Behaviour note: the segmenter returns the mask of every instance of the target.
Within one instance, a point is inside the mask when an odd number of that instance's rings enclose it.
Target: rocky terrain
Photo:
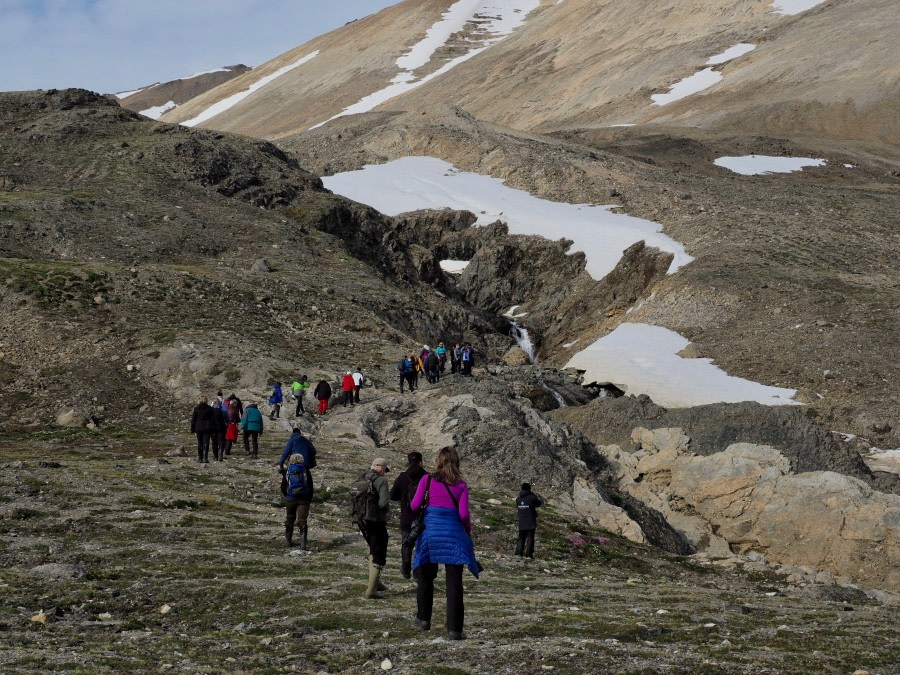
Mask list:
[[[800,672],[896,672],[898,636],[890,595],[835,584],[833,577],[808,569],[770,564],[761,556],[671,556],[575,518],[556,500],[542,510],[535,562],[524,565],[514,559],[513,476],[493,476],[470,444],[463,461],[472,486],[476,547],[486,569],[480,580],[466,578],[466,642],[450,644],[438,628],[424,635],[413,628],[414,586],[399,576],[397,537],[392,525],[386,600],[364,601],[365,547],[346,518],[345,491],[375,453],[371,436],[349,432],[365,419],[384,419],[399,405],[435,408],[442,397],[460,398],[459,383],[449,382],[399,401],[392,388],[368,387],[355,409],[336,408],[322,421],[301,420],[319,448],[318,490],[311,514],[310,554],[285,549],[274,462],[287,435],[287,419],[264,434],[261,460],[246,460],[240,451],[223,462],[200,465],[177,449],[192,442],[182,428],[159,423],[151,434],[78,429],[42,429],[15,436],[0,449],[0,513],[2,608],[0,666],[4,671],[113,670],[367,672],[591,672],[619,671]],[[480,376],[472,389],[476,406],[457,405],[460,423],[490,402]],[[383,437],[376,453],[387,456],[395,470],[402,466],[404,444]],[[440,592],[435,617],[444,611]],[[544,480],[539,462],[533,478]]]

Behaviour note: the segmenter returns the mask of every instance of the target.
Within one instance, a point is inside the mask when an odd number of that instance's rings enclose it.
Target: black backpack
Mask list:
[[[352,484],[349,494],[349,510],[351,522],[356,525],[360,525],[365,521],[369,510],[369,505],[372,500],[377,500],[377,495],[375,491],[373,479],[368,479],[365,474]]]

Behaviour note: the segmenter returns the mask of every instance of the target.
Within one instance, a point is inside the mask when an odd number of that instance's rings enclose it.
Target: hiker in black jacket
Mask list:
[[[530,483],[522,483],[521,491],[516,500],[519,532],[515,555],[520,558],[524,554],[526,558],[533,559],[534,555],[535,532],[537,523],[537,517],[536,508],[542,505],[542,501],[532,492]]]
[[[401,547],[401,573],[404,578],[410,579],[413,547],[408,544],[409,533],[417,515],[410,509],[410,501],[414,495],[419,482],[427,473],[422,465],[424,456],[419,452],[412,452],[407,455],[408,463],[408,468],[397,476],[390,491],[390,499],[394,501],[400,501],[401,510],[400,521],[400,527],[402,540]]]
[[[204,463],[208,463],[209,446],[213,435],[217,432],[218,424],[216,417],[217,412],[221,417],[221,413],[215,410],[208,404],[208,400],[206,396],[201,396],[198,403],[193,412],[191,420],[191,433],[196,434],[197,440],[198,458],[198,462]]]

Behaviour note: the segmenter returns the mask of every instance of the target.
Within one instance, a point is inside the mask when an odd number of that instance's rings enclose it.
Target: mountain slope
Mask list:
[[[794,17],[775,14],[767,4],[751,0],[705,3],[600,3],[578,0],[534,3],[529,0],[501,3],[513,16],[524,15],[523,24],[504,39],[478,32],[485,20],[474,1],[405,2],[312,41],[195,100],[165,118],[174,122],[185,121],[268,73],[305,55],[318,53],[308,64],[280,77],[204,125],[270,139],[301,132],[339,113],[389,86],[392,78],[411,79],[422,85],[383,102],[376,109],[428,109],[448,102],[462,107],[478,118],[523,130],[547,132],[575,127],[600,127],[621,123],[660,123],[749,132],[820,134],[832,137],[897,142],[900,123],[896,102],[900,93],[891,36],[898,30],[898,19],[890,1],[832,0]],[[755,50],[714,67],[724,78],[711,88],[665,106],[654,105],[649,97],[706,67],[707,60],[738,43],[754,44]],[[427,63],[404,75],[408,49],[430,45],[427,31],[441,26],[443,11],[471,3],[471,21],[434,51]],[[460,62],[430,81],[425,80],[455,59]]]

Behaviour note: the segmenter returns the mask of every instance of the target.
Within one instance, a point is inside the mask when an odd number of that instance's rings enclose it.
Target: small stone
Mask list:
[[[135,370],[135,366],[133,364],[129,364],[125,367],[128,372],[132,372]]]
[[[487,500],[487,503],[493,505],[497,506],[502,505],[501,501],[497,499],[492,498]]]
[[[382,635],[383,638],[388,638],[390,637],[390,633],[389,631],[385,631]]]
[[[542,665],[541,668],[545,671],[550,671],[554,670],[554,666],[548,665]]]
[[[272,637],[264,637],[266,638],[262,638],[259,642],[259,644],[266,646],[267,646],[271,645],[272,641]]]
[[[171,608],[168,604],[164,604],[159,608],[159,612],[162,614],[166,614],[170,612]]]
[[[391,670],[393,666],[393,665],[390,659],[384,659],[381,663],[381,669],[385,671]]]
[[[858,669],[854,671],[852,675],[870,675],[868,670]]]
[[[660,609],[655,613],[658,615],[664,615],[670,613],[666,610],[664,609]]]
[[[98,615],[98,618],[103,621],[111,620],[112,616],[109,612],[105,612]]]
[[[47,619],[47,615],[42,610],[35,615],[31,616],[31,621],[36,623],[45,624]]]
[[[829,369],[827,369],[823,371],[823,377],[826,379],[832,379],[836,376],[835,375],[833,371]]]
[[[706,623],[705,625],[704,623],[704,628],[711,628],[716,627],[716,624],[714,623]]]
[[[257,259],[251,267],[251,271],[255,272],[264,273],[269,273],[273,271],[272,267],[268,260],[264,259]]]
[[[236,662],[236,659],[233,657],[228,657],[224,660],[227,662],[232,663]]]

